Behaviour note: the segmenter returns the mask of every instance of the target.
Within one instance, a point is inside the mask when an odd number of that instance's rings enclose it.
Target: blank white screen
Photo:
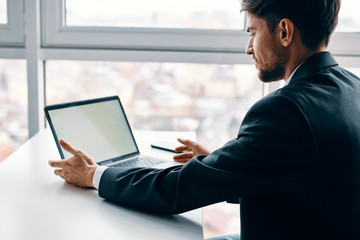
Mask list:
[[[111,101],[101,102],[59,109],[51,110],[49,112],[53,125],[57,134],[58,139],[63,139],[70,143],[73,146],[85,152],[93,158],[97,162],[106,160],[136,152],[137,150],[129,128],[126,122],[124,114],[117,100],[113,100]],[[63,150],[65,158],[71,157],[71,154]]]

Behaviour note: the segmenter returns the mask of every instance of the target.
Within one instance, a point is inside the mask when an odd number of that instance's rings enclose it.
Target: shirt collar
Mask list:
[[[290,76],[286,82],[284,86],[287,86],[289,84],[295,73],[298,69],[304,62],[302,62],[302,63],[297,66],[297,67]]]

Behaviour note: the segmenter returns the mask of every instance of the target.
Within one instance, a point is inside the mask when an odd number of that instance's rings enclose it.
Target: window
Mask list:
[[[341,2],[341,9],[339,15],[339,23],[337,28],[336,31],[341,32],[360,32],[360,20],[358,10],[360,7],[360,2],[357,0],[347,0]]]
[[[164,0],[155,0],[151,1],[137,0],[128,1],[124,0],[115,1],[109,0],[95,0],[91,1],[81,0],[67,0],[65,8],[66,12],[65,22],[67,26],[102,26],[154,28],[187,28],[210,29],[236,29],[240,30],[244,28],[244,18],[239,12],[234,10],[239,8],[239,2],[232,0],[217,1],[211,0],[184,1],[172,0],[162,1]]]
[[[7,24],[8,20],[7,22],[7,0],[0,0],[0,24]]]
[[[62,102],[114,95],[119,95],[132,127],[136,129],[155,130],[196,131],[198,141],[210,147],[217,148],[230,139],[235,137],[243,117],[250,106],[262,97],[262,85],[257,76],[257,71],[253,65],[229,65],[207,64],[172,63],[111,62],[57,61],[46,61],[46,80],[47,104],[53,104]],[[218,125],[219,120],[224,124]]]
[[[28,120],[27,113],[27,93],[26,70],[26,65],[24,60],[2,60],[0,62],[0,134],[0,162],[13,152],[13,151],[27,140],[28,136],[28,131],[27,124]]]

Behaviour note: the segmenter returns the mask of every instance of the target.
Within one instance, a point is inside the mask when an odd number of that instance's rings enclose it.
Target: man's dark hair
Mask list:
[[[338,22],[338,14],[342,0],[241,0],[241,11],[245,11],[250,13],[265,20],[268,24],[269,29],[273,32],[278,24],[283,18],[287,18],[291,20],[300,33],[300,36],[303,43],[309,50],[314,50],[318,48],[323,41],[328,45],[330,37]]]

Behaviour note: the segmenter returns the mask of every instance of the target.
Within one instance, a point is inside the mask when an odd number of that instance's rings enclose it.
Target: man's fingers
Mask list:
[[[189,147],[184,145],[185,146],[181,146],[177,147],[174,149],[176,153],[177,152],[189,151],[193,150]]]
[[[175,152],[190,151],[194,151],[192,150],[196,149],[197,143],[188,139],[184,139],[178,138],[178,141],[184,145],[182,146],[178,146],[180,147],[175,148]]]
[[[63,148],[65,150],[73,155],[76,155],[79,150],[74,147],[72,147],[69,143],[62,139],[61,138],[59,142],[60,144]]]
[[[193,158],[194,154],[192,153],[181,153],[183,154],[174,155],[173,158],[175,161],[181,161],[185,159],[189,159]]]
[[[196,143],[188,139],[184,139],[178,138],[178,141],[183,144],[189,147],[191,147],[195,145]]]
[[[182,153],[184,154],[175,155],[173,158],[175,162],[184,163],[186,163],[191,160],[194,156],[192,153]]]
[[[61,169],[55,169],[54,172],[55,175],[62,177],[63,170]]]
[[[49,163],[50,166],[55,167],[62,168],[67,164],[66,161],[67,160],[50,160]]]
[[[67,183],[68,181],[68,180],[64,173],[64,170],[62,169],[55,169],[54,172],[54,174],[65,180]]]

